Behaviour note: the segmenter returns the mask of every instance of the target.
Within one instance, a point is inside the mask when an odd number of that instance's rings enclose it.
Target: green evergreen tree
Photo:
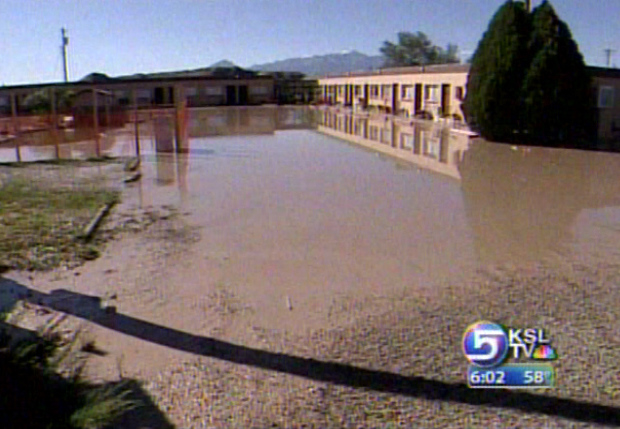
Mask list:
[[[546,0],[532,12],[532,29],[528,48],[531,54],[531,60],[524,78],[522,90],[524,106],[523,117],[528,140],[534,143],[548,145],[563,144],[578,144],[591,138],[593,112],[591,108],[591,84],[590,77],[582,57],[567,25],[560,19],[551,5]]]
[[[502,141],[514,140],[515,132],[520,131],[522,127],[520,113],[522,106],[520,93],[524,76],[525,66],[528,59],[528,47],[530,28],[530,16],[523,3],[508,0],[494,15],[473,56],[467,84],[467,94],[463,106],[466,119],[470,127],[489,140]]]

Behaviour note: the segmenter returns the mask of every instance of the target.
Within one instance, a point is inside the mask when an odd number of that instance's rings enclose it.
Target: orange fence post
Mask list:
[[[98,109],[97,91],[95,87],[92,88],[93,104],[93,126],[95,138],[96,152],[96,156],[99,157],[101,156],[100,150],[99,133]]]
[[[14,132],[15,137],[16,157],[17,162],[21,162],[21,156],[19,148],[19,133],[20,129],[17,108],[17,97],[15,93],[12,93],[10,96],[11,101],[12,121]]]
[[[181,152],[182,146],[185,139],[184,136],[186,129],[186,101],[184,89],[181,85],[175,87],[175,123],[176,151]]]
[[[135,139],[136,151],[136,155],[139,159],[141,150],[140,149],[139,129],[138,120],[138,109],[137,96],[136,89],[132,89],[133,108],[134,124]]]
[[[56,159],[60,159],[60,153],[58,133],[58,121],[56,101],[56,94],[54,88],[50,87],[49,89],[50,93],[51,114],[52,130],[52,137],[54,141],[55,149],[55,153]]]

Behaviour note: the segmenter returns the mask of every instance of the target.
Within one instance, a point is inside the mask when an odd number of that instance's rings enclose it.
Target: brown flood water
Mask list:
[[[424,291],[447,281],[464,281],[479,268],[501,265],[517,266],[599,251],[606,242],[620,237],[620,156],[608,154],[534,148],[520,149],[470,140],[467,135],[429,126],[395,125],[382,118],[376,121],[317,111],[317,125],[306,123],[308,129],[282,129],[278,116],[297,115],[299,125],[304,126],[303,110],[246,109],[242,110],[209,110],[194,114],[184,154],[156,153],[146,158],[144,178],[128,200],[147,205],[170,203],[191,214],[187,221],[200,227],[201,240],[187,253],[193,269],[179,274],[192,295],[207,275],[212,276],[209,255],[220,255],[225,261],[217,267],[217,280],[244,295],[242,299],[251,301],[256,318],[276,328],[287,314],[287,295],[306,326],[325,323],[318,309],[327,308],[334,297],[351,296],[358,298]],[[399,157],[384,156],[379,151]]]
[[[187,247],[180,258],[147,268],[141,260],[140,248],[111,246],[107,256],[84,267],[82,275],[72,279],[75,291],[100,295],[111,290],[120,292],[119,312],[199,335],[228,335],[241,341],[254,328],[296,332],[333,327],[356,315],[357,304],[412,294],[441,293],[442,284],[461,284],[465,293],[468,279],[480,269],[529,266],[541,262],[609,257],[620,253],[620,155],[539,148],[518,148],[470,139],[467,135],[428,124],[415,124],[304,109],[251,108],[243,109],[206,109],[192,112],[182,154],[156,152],[171,148],[173,131],[161,120],[144,139],[143,179],[126,190],[124,206],[177,205],[188,223],[197,227],[200,239]],[[204,309],[213,295],[226,304],[228,312],[224,322]],[[128,338],[111,340],[102,347],[128,354],[126,347],[137,346],[139,340]],[[136,358],[164,359],[164,347],[149,345],[158,349],[136,352]],[[103,270],[117,268],[116,283],[103,279]],[[115,149],[122,153],[132,149]]]

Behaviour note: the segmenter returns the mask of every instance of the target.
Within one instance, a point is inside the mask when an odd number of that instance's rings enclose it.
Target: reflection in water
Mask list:
[[[477,140],[471,145],[468,136],[452,133],[449,129],[431,124],[413,123],[405,124],[324,110],[320,119],[319,131],[410,162],[416,165],[460,180],[467,218],[473,233],[477,255],[483,264],[494,264],[512,262],[534,262],[551,254],[568,250],[573,243],[571,232],[580,213],[586,209],[620,206],[620,155],[538,148],[524,148],[518,149]]]
[[[432,123],[399,121],[303,108],[256,107],[190,109],[186,129],[181,130],[182,141],[177,142],[173,112],[143,125],[139,137],[154,144],[141,144],[143,155],[152,153],[155,162],[143,164],[143,174],[158,186],[153,199],[179,195],[186,200],[192,187],[196,198],[209,195],[223,206],[222,220],[237,212],[250,216],[249,207],[261,207],[269,197],[274,208],[287,199],[305,198],[299,205],[315,215],[298,220],[299,225],[314,225],[323,210],[335,210],[334,219],[345,213],[364,213],[365,218],[377,218],[368,234],[378,241],[385,240],[395,249],[400,245],[403,252],[426,252],[433,257],[416,254],[416,263],[454,268],[460,260],[476,258],[482,264],[532,262],[576,249],[576,227],[594,244],[595,226],[591,209],[620,206],[620,155],[537,148],[515,148],[483,142]],[[133,126],[125,130],[101,135],[97,142],[91,139],[59,144],[35,145],[21,148],[23,160],[96,156],[97,152],[131,155],[134,148]],[[397,159],[396,168],[403,174],[393,175],[373,156],[371,160],[314,132],[294,131],[280,134],[275,131],[304,129],[335,137],[391,160]],[[612,210],[604,221],[611,230],[620,228],[620,210]],[[399,230],[411,235],[411,240],[381,236],[381,228]],[[333,227],[331,221],[325,220],[309,237]],[[392,221],[382,220],[374,208],[382,205]],[[12,149],[1,146],[0,156],[15,156]],[[141,192],[152,184],[142,181],[138,186]],[[271,218],[283,216],[282,211],[273,211]],[[68,131],[59,131],[60,142]],[[438,174],[420,174],[423,169]],[[341,240],[356,239],[342,235]],[[334,201],[325,201],[333,193]],[[369,227],[360,221],[359,228]]]
[[[153,120],[153,129],[155,145],[156,183],[163,186],[171,185],[175,183],[175,161],[174,152],[175,150],[174,125],[170,117],[158,117]]]
[[[462,179],[462,187],[468,219],[473,231],[480,258],[487,263],[493,263],[520,260],[537,261],[552,252],[566,253],[573,241],[572,231],[578,216],[583,210],[620,206],[620,156],[610,154],[538,148],[514,151],[507,146],[481,142],[468,149],[459,168]]]
[[[233,135],[250,135],[273,134],[276,130],[293,129],[308,129],[312,127],[312,117],[315,112],[307,108],[291,107],[258,106],[256,107],[238,107],[194,109],[190,110],[189,133],[190,138]]]
[[[346,141],[408,161],[420,167],[459,179],[458,164],[470,144],[470,138],[465,134],[451,132],[450,129],[436,124],[417,122],[397,122],[383,118],[370,118],[366,116],[358,116],[326,110],[320,113],[318,130],[322,133],[343,139]]]
[[[284,324],[300,330],[333,326],[334,321],[347,319],[356,301],[374,300],[378,296],[402,296],[426,293],[441,293],[444,282],[470,287],[469,279],[490,264],[528,265],[543,258],[553,260],[559,250],[568,256],[583,254],[585,247],[601,244],[599,225],[620,228],[620,209],[588,210],[620,204],[620,157],[601,154],[538,149],[524,150],[472,141],[465,135],[437,127],[320,112],[318,131],[296,130],[251,135],[238,133],[257,123],[262,131],[266,115],[293,129],[305,114],[257,108],[257,120],[247,108],[247,121],[233,122],[232,136],[193,137],[179,143],[180,152],[149,154],[142,161],[143,180],[127,187],[124,202],[129,205],[139,200],[145,206],[176,205],[188,224],[200,229],[200,238],[183,256],[183,263],[163,269],[151,281],[176,297],[161,303],[173,312],[182,307],[185,327],[205,323],[204,312],[191,307],[198,296],[223,285],[251,310],[240,314],[243,325],[276,329]],[[215,108],[199,111],[202,124],[229,114]],[[289,311],[284,297],[289,297],[295,310]],[[331,136],[351,143],[346,145]],[[343,311],[334,310],[343,303]]]
[[[75,130],[51,130],[39,131],[25,134],[16,139],[0,144],[0,162],[12,162],[20,159],[24,162],[59,159],[82,159],[101,156],[130,156],[135,155],[135,137],[131,135],[124,129],[111,129],[94,136],[92,129],[77,129]]]
[[[152,120],[140,125],[139,135],[142,153],[150,152],[145,147],[148,140],[154,139],[154,153],[188,152],[189,148],[184,142],[191,138],[236,135],[252,135],[273,134],[276,130],[295,129],[310,129],[314,127],[313,118],[316,112],[306,107],[291,107],[259,106],[257,107],[235,107],[188,109],[186,112],[188,120],[183,122],[181,129],[182,140],[181,144],[175,144],[175,113],[173,109],[158,111],[153,113],[145,112],[144,116],[155,115]],[[54,130],[47,130],[22,134],[19,138],[0,143],[0,162],[26,161],[85,158],[104,155],[117,156],[134,156],[136,152],[135,139],[135,124],[129,124],[122,128],[104,129],[96,136],[92,128],[85,128]]]
[[[171,153],[175,151],[174,142],[175,139],[174,134],[174,124],[170,117],[165,117],[158,117],[153,120],[153,128],[155,140],[155,151],[157,154],[164,153]]]

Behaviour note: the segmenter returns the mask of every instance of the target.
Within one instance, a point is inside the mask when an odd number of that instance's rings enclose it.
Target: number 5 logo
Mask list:
[[[499,341],[497,337],[503,335],[503,331],[501,330],[481,329],[483,330],[474,330],[474,348],[480,350],[486,345],[490,345],[490,351],[485,354],[475,354],[476,359],[481,360],[486,360],[493,359],[499,351]]]
[[[478,366],[485,367],[495,366],[503,361],[508,351],[507,337],[501,326],[490,322],[479,322],[467,328],[463,338],[463,348],[466,358],[472,363]]]

